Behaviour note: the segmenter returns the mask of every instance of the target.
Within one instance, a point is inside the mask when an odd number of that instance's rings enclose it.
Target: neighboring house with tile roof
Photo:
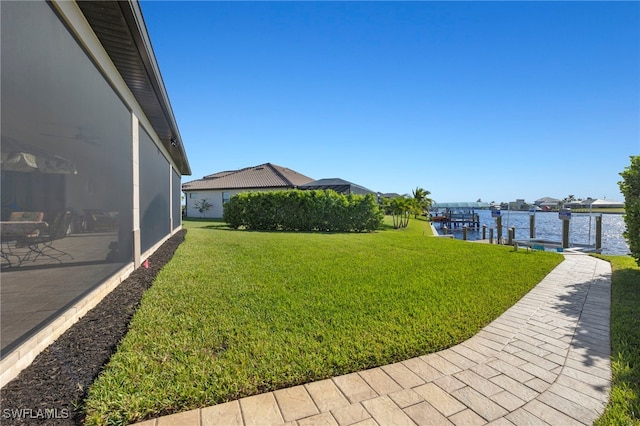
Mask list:
[[[562,200],[550,197],[544,197],[539,199],[534,202],[534,205],[543,209],[544,210],[553,210],[558,209],[560,204]]]
[[[201,179],[182,184],[182,190],[186,195],[186,216],[191,217],[200,217],[221,218],[223,214],[223,204],[236,194],[248,191],[268,191],[294,189],[311,182],[315,180],[291,169],[270,163],[236,170],[224,171],[205,176]],[[205,199],[211,206],[209,210],[202,212],[196,207]]]

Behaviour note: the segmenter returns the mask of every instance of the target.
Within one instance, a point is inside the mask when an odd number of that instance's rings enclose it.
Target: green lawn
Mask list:
[[[466,340],[516,302],[564,258],[556,253],[514,251],[508,247],[431,237],[427,222],[412,219],[409,230],[386,229],[375,233],[345,234],[232,231],[217,221],[184,221],[188,231],[185,241],[144,296],[126,337],[91,389],[86,404],[87,424],[118,424],[219,403],[249,395],[369,368],[444,349]]]
[[[630,256],[600,256],[612,264],[611,340],[612,348],[612,387],[609,404],[604,414],[595,424],[599,426],[610,425],[640,425],[640,268]]]

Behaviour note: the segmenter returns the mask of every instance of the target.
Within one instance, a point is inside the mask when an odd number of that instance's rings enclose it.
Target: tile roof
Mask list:
[[[545,204],[553,204],[555,205],[561,201],[561,200],[555,198],[549,197],[544,197],[535,201],[534,204],[538,205]]]
[[[365,194],[374,193],[374,192],[366,188],[340,178],[325,178],[305,184],[300,187],[302,189],[332,189],[339,193],[348,194]]]
[[[300,186],[313,181],[313,179],[288,168],[269,163],[265,163],[257,166],[244,168],[239,170],[223,171],[205,176],[201,179],[184,183],[182,186],[182,191],[209,190],[234,189],[271,188],[292,188]]]

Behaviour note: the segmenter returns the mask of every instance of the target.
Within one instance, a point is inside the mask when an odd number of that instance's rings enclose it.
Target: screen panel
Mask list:
[[[1,288],[2,356],[97,285],[132,261],[132,223],[133,193],[131,113],[49,5],[44,2],[3,2],[1,18],[1,154],[2,284]]]
[[[171,209],[170,170],[169,163],[162,153],[141,125],[139,135],[140,140],[139,145],[140,153],[139,157],[140,193],[140,213],[141,249],[143,253],[165,237],[171,232],[170,209]]]

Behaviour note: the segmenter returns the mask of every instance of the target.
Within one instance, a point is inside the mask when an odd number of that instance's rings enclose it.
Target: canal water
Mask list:
[[[602,214],[602,254],[625,255],[629,254],[629,247],[622,234],[626,228],[622,214]],[[571,216],[569,239],[570,244],[582,244],[595,245],[595,214],[573,212]],[[562,238],[562,221],[558,217],[558,212],[535,212],[535,238],[560,242]],[[501,210],[503,230],[502,234],[506,239],[509,227],[515,227],[515,239],[529,239],[529,212]],[[482,238],[482,225],[487,225],[487,238],[489,238],[489,229],[494,228],[494,237],[498,237],[495,219],[491,217],[491,210],[475,210],[479,214],[480,226],[478,230],[468,228],[467,235],[467,240],[477,240]],[[463,232],[461,228],[454,228],[448,232],[458,239],[463,239]],[[441,235],[444,233],[439,224],[435,224],[436,228]]]

